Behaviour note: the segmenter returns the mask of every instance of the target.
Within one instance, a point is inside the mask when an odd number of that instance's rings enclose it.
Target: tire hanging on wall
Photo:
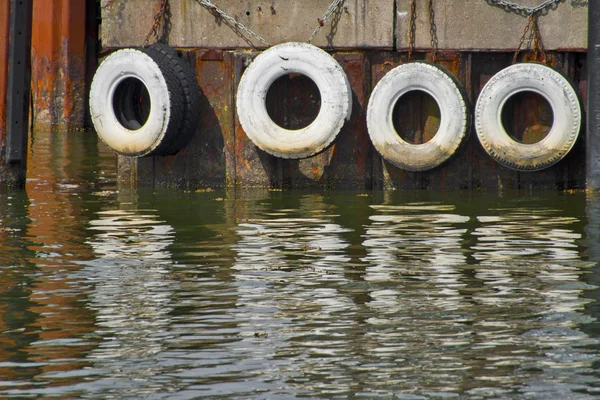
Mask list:
[[[543,64],[531,63],[514,64],[502,70],[492,77],[483,88],[478,98],[475,109],[475,122],[477,135],[481,144],[488,154],[501,164],[516,171],[535,171],[544,169],[556,163],[566,156],[576,142],[580,130],[582,115],[579,101],[574,88],[559,72]],[[502,111],[509,97],[522,92],[534,92],[544,97],[551,106],[554,118],[551,130],[541,141],[531,144],[520,143],[509,136],[502,123]]]
[[[183,101],[184,109],[182,122],[176,138],[172,141],[172,145],[164,151],[168,154],[173,154],[184,148],[193,136],[196,130],[200,114],[199,111],[201,99],[201,92],[195,72],[194,68],[172,48],[165,44],[157,43],[144,48],[144,52],[151,56],[157,62],[161,61],[159,65],[166,65],[169,71],[174,72],[180,82],[183,92]]]
[[[257,147],[274,156],[291,159],[305,158],[318,153],[331,144],[341,129],[345,121],[349,119],[352,111],[352,93],[347,77],[338,62],[326,52],[310,44],[292,42],[273,46],[257,56],[244,73],[238,86],[236,104],[237,111],[240,122],[247,135]],[[266,98],[269,89],[276,79],[291,73],[301,74],[311,79],[319,89],[321,100],[321,107],[316,118],[309,126],[296,130],[288,130],[276,124],[267,113]]]
[[[367,124],[369,135],[374,146],[384,159],[403,170],[412,171],[424,171],[433,169],[452,157],[468,136],[471,119],[466,95],[457,80],[443,67],[425,62],[411,62],[394,68],[383,77],[373,90],[367,109]],[[422,91],[430,95],[437,103],[441,116],[440,125],[434,137],[426,143],[418,144],[409,143],[399,136],[394,126],[393,117],[394,109],[399,98],[411,91]]]
[[[183,90],[180,80],[170,68],[169,56],[154,58],[143,51],[134,49],[122,49],[113,53],[104,60],[95,73],[91,86],[89,98],[91,118],[95,129],[100,139],[116,152],[123,155],[135,157],[170,154],[176,146],[185,111]]]

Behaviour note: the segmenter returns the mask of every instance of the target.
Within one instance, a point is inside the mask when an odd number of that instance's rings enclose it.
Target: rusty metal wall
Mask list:
[[[35,127],[40,130],[84,128],[85,123],[86,86],[85,71],[86,49],[86,0],[34,0],[32,42],[32,80],[34,104],[33,110]]]
[[[351,120],[346,123],[332,146],[315,156],[300,160],[286,160],[274,157],[260,150],[249,140],[237,119],[235,111],[235,92],[244,69],[252,55],[246,52],[205,50],[186,51],[189,61],[196,66],[197,76],[204,95],[200,125],[192,142],[177,155],[136,159],[119,156],[119,175],[122,183],[162,187],[179,187],[190,190],[225,187],[312,188],[350,188],[362,190],[381,189],[535,189],[539,188],[564,190],[585,187],[585,134],[581,134],[575,146],[566,158],[550,168],[536,172],[519,172],[505,168],[494,161],[482,148],[472,128],[467,142],[453,158],[439,167],[427,172],[409,172],[401,170],[382,159],[371,144],[366,127],[366,107],[370,92],[376,83],[392,68],[407,61],[406,53],[373,51],[333,53],[348,75],[353,92],[354,107]],[[473,105],[485,83],[495,74],[512,63],[514,53],[450,52],[439,52],[436,61],[447,68],[461,82]],[[565,74],[574,84],[583,101],[586,97],[586,54],[553,52],[549,56],[550,64]],[[529,102],[533,105],[526,115],[514,121],[514,125],[525,125],[540,112],[536,103]],[[422,130],[433,130],[418,118],[407,124],[420,125]],[[412,59],[428,59],[429,53],[415,53]],[[432,136],[435,131],[423,132],[423,136]],[[524,53],[523,58],[528,59],[532,53]]]

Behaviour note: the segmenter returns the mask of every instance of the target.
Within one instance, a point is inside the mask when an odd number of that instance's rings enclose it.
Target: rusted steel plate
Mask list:
[[[235,117],[234,138],[235,186],[282,188],[282,174],[281,159],[268,154],[256,147],[247,136],[242,127],[236,113]],[[248,54],[244,53],[233,53],[233,69],[234,83],[233,87],[236,91],[244,70],[250,59]],[[231,112],[235,114],[235,109],[232,104]]]
[[[270,43],[275,44],[292,41],[305,42],[319,24],[318,20],[327,10],[332,1],[327,0],[307,0],[302,2],[283,0],[256,1],[242,0],[221,0],[212,2],[232,17],[257,33]],[[349,48],[392,48],[394,43],[393,20],[394,0],[346,0],[339,12],[334,13],[315,38],[313,44],[322,47]],[[194,0],[170,1],[170,13],[169,22],[171,29],[168,35],[169,44],[178,47],[219,48],[229,49],[265,46],[252,37],[244,38],[229,27],[222,18],[216,17]],[[103,17],[102,42],[105,48],[142,45],[152,25],[153,17],[160,5],[160,0],[102,0]]]
[[[527,23],[527,18],[491,4],[486,0],[464,0],[460,1],[434,1],[434,18],[439,49],[471,50],[513,50],[517,47]],[[585,51],[587,47],[587,1],[574,1],[562,1],[540,14],[539,23],[544,45],[548,50],[575,51]],[[408,48],[409,41],[410,9],[410,0],[396,0],[397,6],[396,39],[398,48],[404,50]],[[417,1],[416,36],[416,48],[427,49],[431,47],[429,15],[426,1]],[[514,0],[510,2],[527,7],[534,7],[543,2],[539,0]]]
[[[372,168],[372,154],[374,150],[369,138],[366,126],[366,113],[368,97],[370,90],[370,65],[369,60],[364,53],[346,53],[334,55],[345,71],[353,91],[353,106],[351,119],[347,121],[335,142],[328,166],[328,187],[335,187],[365,189],[369,189],[373,187]]]
[[[233,127],[232,88],[233,84],[231,64],[230,59],[225,60],[221,51],[200,51],[189,55],[195,55],[194,63],[196,67],[197,75],[202,94],[200,108],[198,112],[200,116],[196,134],[184,151],[188,159],[186,176],[191,187],[217,188],[225,186],[227,182],[227,161],[226,138],[233,136]]]
[[[32,33],[32,76],[34,103],[34,122],[37,129],[62,128],[80,128],[84,127],[85,107],[85,67],[86,49],[85,45],[86,31],[86,2],[79,0],[38,0],[34,1],[33,17],[34,21]]]

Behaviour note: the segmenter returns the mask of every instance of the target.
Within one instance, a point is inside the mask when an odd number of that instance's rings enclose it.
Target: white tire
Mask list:
[[[424,171],[433,169],[452,157],[468,136],[470,117],[466,98],[454,77],[442,67],[424,62],[412,62],[395,67],[383,77],[373,90],[367,109],[367,124],[369,135],[374,146],[384,159],[403,170],[412,171]],[[409,143],[400,137],[394,127],[393,112],[399,98],[412,91],[422,91],[430,95],[436,102],[440,110],[440,126],[434,137],[426,143],[418,144]]]
[[[119,154],[137,157],[149,155],[161,155],[161,150],[170,147],[170,142],[175,138],[180,127],[183,113],[183,104],[181,84],[169,72],[165,75],[166,68],[161,70],[161,66],[151,57],[143,51],[132,49],[123,49],[113,53],[105,59],[97,69],[91,85],[89,98],[91,118],[95,129],[101,140],[109,147]]]
[[[475,112],[476,129],[479,140],[486,152],[498,162],[506,167],[520,171],[537,171],[548,167],[560,161],[572,148],[579,134],[582,116],[580,105],[577,95],[571,84],[558,72],[551,68],[541,64],[531,63],[514,64],[502,70],[492,77],[483,88],[476,103]],[[502,114],[503,108],[510,97],[521,92],[534,92],[544,97],[552,108],[554,121],[549,133],[539,142],[531,144],[521,143],[511,138],[504,128],[502,122]]]
[[[338,62],[326,52],[310,44],[290,42],[274,46],[257,56],[244,73],[237,90],[236,108],[240,122],[246,134],[256,146],[268,153],[282,158],[295,159],[309,157],[321,151],[331,144],[341,129],[345,121],[350,118],[352,107],[352,93],[347,77]],[[309,126],[296,130],[289,130],[279,126],[269,116],[266,106],[267,92],[275,80],[290,73],[301,74],[311,79],[319,89],[321,100],[321,107],[316,118]]]

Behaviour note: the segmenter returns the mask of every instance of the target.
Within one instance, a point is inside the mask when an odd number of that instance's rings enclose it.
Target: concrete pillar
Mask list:
[[[85,82],[86,72],[85,64],[86,56],[86,1],[78,0],[33,0],[33,17],[34,23],[32,35],[32,78],[34,102],[33,101],[34,126],[36,130],[63,129],[79,129],[84,127],[85,123],[86,86]]]
[[[588,190],[596,191],[600,191],[600,1],[591,1],[588,3],[589,11],[588,22],[589,26],[587,70],[588,72],[588,101],[587,124],[586,174],[586,183]]]

